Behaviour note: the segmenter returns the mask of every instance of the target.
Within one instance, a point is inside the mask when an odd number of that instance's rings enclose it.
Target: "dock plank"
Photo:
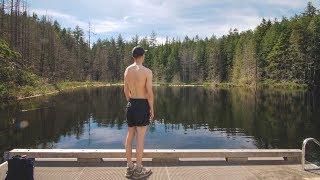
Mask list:
[[[153,170],[153,174],[147,179],[152,180],[192,180],[196,179],[207,180],[215,179],[220,180],[263,180],[268,179],[272,180],[295,179],[319,179],[320,176],[316,174],[303,171],[301,165],[293,164],[289,164],[284,161],[269,161],[266,165],[265,161],[256,161],[253,163],[242,165],[230,163],[224,161],[208,162],[193,161],[191,162],[167,163],[162,163],[144,162],[145,166]],[[54,180],[58,179],[63,180],[75,179],[90,180],[116,180],[124,179],[124,173],[126,169],[126,162],[124,161],[118,162],[83,163],[73,162],[62,162],[58,163],[52,162],[35,162],[35,179],[40,180]],[[5,178],[6,166],[2,166],[0,169],[0,179]]]

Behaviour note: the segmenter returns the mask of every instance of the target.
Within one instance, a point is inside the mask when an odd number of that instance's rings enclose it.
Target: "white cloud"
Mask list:
[[[165,37],[158,37],[156,38],[157,42],[158,45],[163,44],[165,44],[167,38]]]
[[[253,29],[261,22],[263,17],[260,17],[255,10],[249,9],[233,10],[233,12],[222,10],[224,9],[215,9],[215,13],[217,14],[214,19],[206,18],[208,17],[196,18],[182,18],[177,21],[175,28],[173,31],[177,32],[181,35],[185,36],[187,35],[192,37],[193,36],[198,35],[203,38],[206,37],[211,37],[213,34],[217,36],[227,35],[230,29],[238,29],[239,31],[243,31]]]
[[[77,9],[86,9],[82,11],[74,10],[74,12],[68,11],[69,14],[63,14],[64,10],[59,11],[35,9],[35,12],[42,15],[48,14],[57,19],[64,24],[72,28],[77,25],[84,29],[88,29],[88,21],[86,17],[91,17],[91,23],[94,32],[99,34],[96,36],[105,37],[116,36],[116,34],[121,33],[125,39],[131,40],[133,36],[127,37],[132,34],[137,34],[141,37],[149,36],[153,29],[158,35],[158,42],[165,42],[166,36],[170,38],[175,37],[182,38],[187,35],[192,37],[198,34],[201,37],[211,37],[212,34],[219,36],[227,34],[230,28],[236,28],[241,31],[255,28],[261,21],[263,17],[272,19],[279,18],[283,15],[289,17],[294,15],[294,13],[299,13],[307,4],[308,0],[263,0],[265,1],[249,0],[238,1],[232,0],[200,0],[196,1],[186,0],[121,0],[114,1],[96,0],[87,1],[85,0],[71,0],[66,5],[77,2]],[[58,3],[62,0],[58,0],[54,3]],[[318,0],[310,0],[315,3]]]
[[[130,16],[127,16],[123,17],[124,22],[125,21],[129,19],[127,18],[130,18]]]
[[[77,25],[81,27],[87,26],[87,23],[82,21],[81,21],[75,17],[68,14],[67,14],[52,10],[40,9],[31,9],[31,12],[33,12],[37,14],[38,15],[43,16],[47,16],[54,19],[60,19],[67,22],[67,23],[72,25],[75,26]]]
[[[306,4],[307,1],[299,0],[265,0],[261,2],[261,3],[273,5],[285,6],[289,7],[294,8],[300,7]]]
[[[96,33],[104,33],[116,31],[122,30],[127,28],[130,25],[124,20],[119,20],[121,21],[115,20],[111,20],[111,19],[109,20],[94,20],[92,21],[93,31]]]
[[[66,24],[72,25],[71,29],[72,28],[78,25],[80,27],[85,30],[88,29],[88,25],[89,21],[79,20],[77,17],[67,14],[52,10],[36,9],[32,9],[31,11],[41,16],[47,16],[51,18],[63,21]],[[105,33],[109,32],[118,31],[122,29],[124,29],[129,26],[127,22],[125,21],[130,17],[128,16],[127,16],[120,20],[112,19],[104,19],[106,20],[99,19],[95,19],[91,21],[92,26],[95,33]]]

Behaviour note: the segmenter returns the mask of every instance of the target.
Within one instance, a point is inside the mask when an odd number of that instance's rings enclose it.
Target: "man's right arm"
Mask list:
[[[126,69],[124,75],[124,93],[126,97],[127,102],[128,101],[130,97],[130,92],[127,80],[128,69]]]
[[[154,97],[152,87],[152,71],[150,70],[147,75],[146,85],[147,93],[147,97],[150,108],[150,119],[152,120],[154,117]]]

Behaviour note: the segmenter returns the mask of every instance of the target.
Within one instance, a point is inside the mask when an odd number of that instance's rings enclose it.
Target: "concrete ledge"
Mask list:
[[[261,157],[280,157],[286,160],[291,161],[299,161],[301,158],[302,151],[298,149],[146,149],[144,152],[144,158],[151,158],[155,161],[176,161],[180,158],[227,158],[228,161],[244,161],[244,160],[248,161],[248,158]],[[26,155],[30,158],[78,158],[78,161],[84,161],[88,162],[88,159],[93,159],[93,161],[101,161],[100,158],[125,158],[125,149],[14,149],[9,152],[9,157],[16,155]],[[133,150],[133,159],[135,156],[135,150]]]
[[[301,162],[301,157],[283,157],[285,161],[287,161],[297,163]]]
[[[4,163],[0,164],[0,169],[2,166],[6,166],[8,164],[6,160]]]
[[[233,157],[231,158],[226,158],[227,163],[228,162],[235,163],[246,163],[248,160],[248,158],[240,157],[241,158],[237,157]]]
[[[77,161],[80,162],[103,162],[103,159],[101,158],[77,158]]]
[[[161,164],[161,162],[170,163],[176,163],[180,161],[179,158],[152,158],[152,162],[156,162],[156,163],[160,162]]]

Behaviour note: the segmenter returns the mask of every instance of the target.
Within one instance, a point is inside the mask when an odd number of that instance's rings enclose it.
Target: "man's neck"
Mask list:
[[[134,64],[140,66],[142,66],[142,62],[135,61]]]

